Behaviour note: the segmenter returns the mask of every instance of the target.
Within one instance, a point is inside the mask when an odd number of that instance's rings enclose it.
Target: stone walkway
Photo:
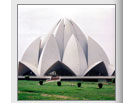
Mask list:
[[[51,82],[55,82],[60,81],[60,78],[58,77],[51,77],[49,80],[48,78],[44,84]]]

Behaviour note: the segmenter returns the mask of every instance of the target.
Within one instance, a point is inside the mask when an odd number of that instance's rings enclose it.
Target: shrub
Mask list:
[[[77,83],[77,86],[80,87],[81,87],[81,83]]]
[[[57,83],[58,86],[61,86],[61,82],[59,80]]]
[[[25,78],[27,80],[29,80],[30,76],[28,75],[26,75]]]
[[[40,85],[43,85],[43,81],[41,79],[39,82]]]
[[[115,79],[116,78],[112,79],[112,83],[115,83]]]
[[[98,87],[101,88],[103,87],[103,84],[102,83],[98,83]]]

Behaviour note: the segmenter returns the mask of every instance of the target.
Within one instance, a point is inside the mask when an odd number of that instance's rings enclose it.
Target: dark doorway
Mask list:
[[[54,71],[56,75],[57,76],[75,76],[74,72],[71,70],[70,69],[69,67],[68,67],[64,64],[59,61],[58,61],[50,67],[45,74],[45,75],[49,76],[47,75],[53,76],[51,75]]]
[[[102,62],[98,64],[91,69],[91,70],[87,72],[85,76],[108,76],[108,72],[107,72],[105,64]]]
[[[115,70],[112,75],[113,76],[115,76]]]
[[[19,63],[19,71],[18,72],[19,76],[23,76],[27,75],[32,76],[36,76],[33,71],[30,70],[27,66],[20,62]]]

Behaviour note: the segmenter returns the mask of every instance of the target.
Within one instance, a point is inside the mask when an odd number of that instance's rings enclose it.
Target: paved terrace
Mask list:
[[[96,79],[101,80],[106,80],[104,79],[110,80],[115,78],[115,76],[59,76],[60,80],[87,80],[88,79],[89,80],[94,79],[98,80]],[[30,78],[28,79],[33,80],[46,80],[51,79],[51,76],[39,76],[41,77],[35,76],[30,76]],[[18,76],[18,80],[24,80],[25,78],[25,76]]]

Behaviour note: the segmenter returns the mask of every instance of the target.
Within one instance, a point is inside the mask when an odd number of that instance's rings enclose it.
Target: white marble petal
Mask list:
[[[96,62],[93,64],[89,66],[88,67],[84,73],[83,75],[87,75],[85,74],[88,73],[91,69],[103,61],[99,61],[97,62]]]
[[[45,73],[50,67],[51,66],[57,61],[61,61],[60,56],[59,50],[56,40],[53,35],[51,35],[44,47],[40,58],[39,63],[38,70],[40,75],[44,75]]]
[[[107,69],[109,76],[113,76],[112,75],[115,70],[115,67],[113,65],[109,64],[108,66],[107,64]]]
[[[88,39],[88,67],[89,67],[99,61],[103,61],[106,66],[107,67],[110,63],[108,58],[102,47],[94,40],[90,37]],[[108,68],[106,68],[107,70],[108,72]],[[109,75],[109,72],[108,73]]]
[[[46,42],[47,42],[51,35],[53,35],[56,28],[60,22],[62,20],[59,20],[50,31],[50,33],[49,31],[45,38],[43,38],[41,46],[41,49],[43,49]]]
[[[87,68],[87,64],[85,56],[83,51],[79,43],[73,34],[70,39],[71,40],[69,40],[64,53],[63,59],[63,63],[69,67],[75,74],[79,76],[82,75],[83,75],[83,74]]]
[[[110,64],[109,60],[106,54],[101,46],[94,40],[90,37],[88,39],[88,66],[90,66],[99,61],[105,61],[103,62],[107,65]]]
[[[32,64],[21,61],[20,63],[21,63],[28,67],[34,74],[38,76],[39,75],[38,72],[37,67],[36,67],[33,65]],[[23,67],[18,69],[21,69],[19,70],[19,74],[21,74],[21,72],[24,73],[22,72],[26,72],[26,71]]]
[[[64,50],[64,27],[65,27],[64,23],[64,19],[62,19],[59,24],[57,28],[55,33],[54,34],[59,48],[60,54],[61,59],[62,59]]]
[[[38,65],[39,52],[40,44],[40,37],[39,37],[31,43],[24,53],[22,58],[21,62],[30,64],[35,67],[39,66]]]
[[[84,34],[81,30],[77,25],[78,24],[75,24],[71,19],[70,21],[71,23],[74,31],[74,35],[75,35],[78,41],[83,49],[84,53],[86,57],[87,60],[88,58],[88,47],[87,40]]]
[[[71,24],[69,20],[68,19],[64,19],[65,28],[64,31],[64,50],[70,38],[73,33],[72,25]]]

